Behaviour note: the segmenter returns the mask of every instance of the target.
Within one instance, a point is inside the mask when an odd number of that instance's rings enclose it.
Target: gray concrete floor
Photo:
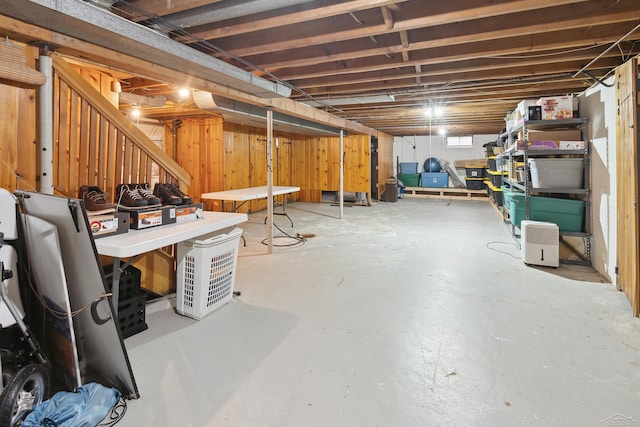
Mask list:
[[[337,206],[297,203],[286,206],[296,226],[292,228],[283,216],[274,219],[288,233],[313,234],[303,246],[276,248],[270,256],[260,242],[266,235],[265,212],[253,214],[243,226],[248,243],[240,250],[235,288],[243,294],[200,321],[177,315],[170,306],[171,298],[148,305],[147,321],[149,329],[125,340],[141,398],[128,401],[128,411],[119,426],[335,426],[565,426],[640,425],[640,320],[632,317],[626,297],[589,268],[564,265],[557,269],[525,266],[506,227],[486,201],[403,199],[395,203],[377,203],[370,207],[345,207],[343,220],[339,220]]]

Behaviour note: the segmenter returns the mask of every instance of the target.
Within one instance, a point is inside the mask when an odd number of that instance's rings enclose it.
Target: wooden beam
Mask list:
[[[636,5],[630,3],[628,1],[613,8],[603,6],[600,1],[587,4],[577,11],[573,9],[573,5],[556,8],[553,14],[542,17],[537,14],[524,14],[505,21],[502,17],[488,18],[480,24],[476,22],[467,22],[412,31],[412,46],[401,44],[382,44],[377,47],[367,46],[354,39],[348,44],[343,44],[341,49],[333,47],[329,56],[325,49],[314,49],[311,45],[293,55],[291,51],[262,53],[249,59],[266,69],[272,70],[312,65],[328,61],[332,62],[388,54],[394,54],[408,50],[413,51],[492,40],[496,41],[496,45],[508,45],[512,38],[581,28],[586,29],[594,25],[599,26],[617,24],[616,40],[621,35],[619,23],[634,22]],[[540,25],[541,19],[545,20],[544,25]]]
[[[198,38],[206,40],[213,40],[224,37],[230,37],[252,32],[265,30],[278,29],[281,27],[344,14],[352,12],[401,3],[409,0],[353,0],[310,10],[299,11],[285,14],[279,13],[264,13],[267,17],[260,19],[247,21],[240,18],[235,20],[228,20],[220,22],[217,28],[192,33]]]
[[[412,60],[408,63],[402,62],[401,58],[390,60],[386,57],[383,59],[378,57],[362,58],[346,61],[336,61],[317,63],[313,66],[286,68],[276,71],[280,79],[287,80],[318,77],[334,74],[351,74],[388,69],[419,64],[423,66],[490,57],[496,59],[498,64],[501,56],[522,55],[525,51],[529,55],[539,52],[555,50],[582,48],[586,46],[607,44],[616,41],[620,36],[619,25],[614,24],[602,27],[593,27],[587,30],[572,30],[526,36],[515,37],[509,40],[503,45],[498,45],[493,41],[472,42],[462,45],[456,45],[412,52]]]
[[[381,11],[385,25],[385,27],[389,30],[393,30],[394,26],[394,21],[392,13],[390,9],[382,5],[381,10]]]
[[[602,48],[595,48],[565,54],[550,52],[546,55],[528,57],[504,59],[482,58],[428,65],[415,64],[413,68],[406,67],[359,73],[354,75],[346,74],[331,75],[309,79],[293,80],[296,87],[303,89],[315,88],[325,86],[334,87],[344,85],[351,85],[363,83],[398,80],[415,77],[415,73],[419,73],[419,77],[443,76],[451,73],[455,74],[486,71],[488,76],[500,76],[500,74],[495,74],[496,70],[500,71],[504,68],[523,67],[529,67],[536,70],[536,73],[541,74],[545,73],[543,67],[555,64],[562,68],[561,64],[574,62],[583,64],[599,53]],[[610,52],[598,62],[598,67],[612,67],[619,63],[618,52]]]
[[[263,34],[257,34],[251,40],[239,39],[237,45],[224,44],[220,46],[238,56],[243,57],[280,51],[301,48],[317,45],[323,45],[366,37],[370,34],[384,34],[397,31],[414,29],[478,19],[515,13],[580,2],[588,0],[518,0],[505,3],[482,2],[479,6],[461,10],[457,7],[455,2],[448,2],[445,9],[431,14],[427,14],[402,21],[395,22],[393,30],[387,29],[385,23],[340,31],[323,33],[305,37],[297,37],[293,38],[285,37],[277,41],[272,38],[265,38]]]
[[[78,58],[84,58],[118,70],[125,71],[143,77],[170,83],[181,83],[186,81],[189,76],[184,72],[167,68],[127,55],[116,52],[66,35],[44,30],[39,27],[21,22],[0,14],[0,29],[6,34],[11,34],[12,38],[24,42],[42,42],[57,47],[56,52]],[[304,105],[296,101],[286,98],[267,99],[248,94],[201,78],[190,78],[189,83],[192,88],[208,91],[221,96],[274,110],[285,114],[357,133],[376,136],[377,130],[368,127]]]

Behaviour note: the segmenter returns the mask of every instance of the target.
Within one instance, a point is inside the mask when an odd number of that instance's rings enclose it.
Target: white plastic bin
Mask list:
[[[232,299],[239,244],[243,229],[235,228],[229,232],[205,236],[197,240],[188,240],[177,244],[176,301],[176,311],[180,314],[199,320],[221,307]]]
[[[532,187],[537,188],[583,188],[583,172],[584,160],[581,158],[553,158],[549,159],[537,158],[530,158],[529,163],[531,175]]]

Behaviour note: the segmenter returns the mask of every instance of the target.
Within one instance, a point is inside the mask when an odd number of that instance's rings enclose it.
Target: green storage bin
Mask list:
[[[398,174],[398,178],[405,186],[406,187],[418,187],[419,185],[420,178],[420,174],[415,173],[417,174]]]
[[[503,185],[500,188],[502,189],[503,195],[503,199],[504,205],[508,207],[511,202],[513,193],[519,194],[523,194],[522,192],[516,189]]]
[[[585,207],[585,201],[581,200],[566,199],[538,196],[530,196],[529,200],[530,220],[549,222],[557,224],[560,231],[571,232],[579,232],[583,231],[583,223]],[[521,221],[525,219],[525,197],[524,193],[511,192],[509,207],[511,222],[519,228]]]

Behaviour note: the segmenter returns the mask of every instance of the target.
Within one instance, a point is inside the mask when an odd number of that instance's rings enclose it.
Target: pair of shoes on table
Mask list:
[[[79,188],[78,194],[78,198],[83,200],[86,210],[89,215],[100,215],[115,212],[115,207],[112,203],[108,201],[107,194],[101,190],[98,186],[90,186],[84,185]]]
[[[122,184],[118,186],[118,205],[129,208],[134,208],[157,207],[161,206],[162,204],[161,200],[150,191],[147,184]]]
[[[193,199],[189,196],[182,192],[177,184],[165,184],[157,183],[154,188],[154,194],[162,200],[162,204],[167,205],[184,205],[193,204]]]

